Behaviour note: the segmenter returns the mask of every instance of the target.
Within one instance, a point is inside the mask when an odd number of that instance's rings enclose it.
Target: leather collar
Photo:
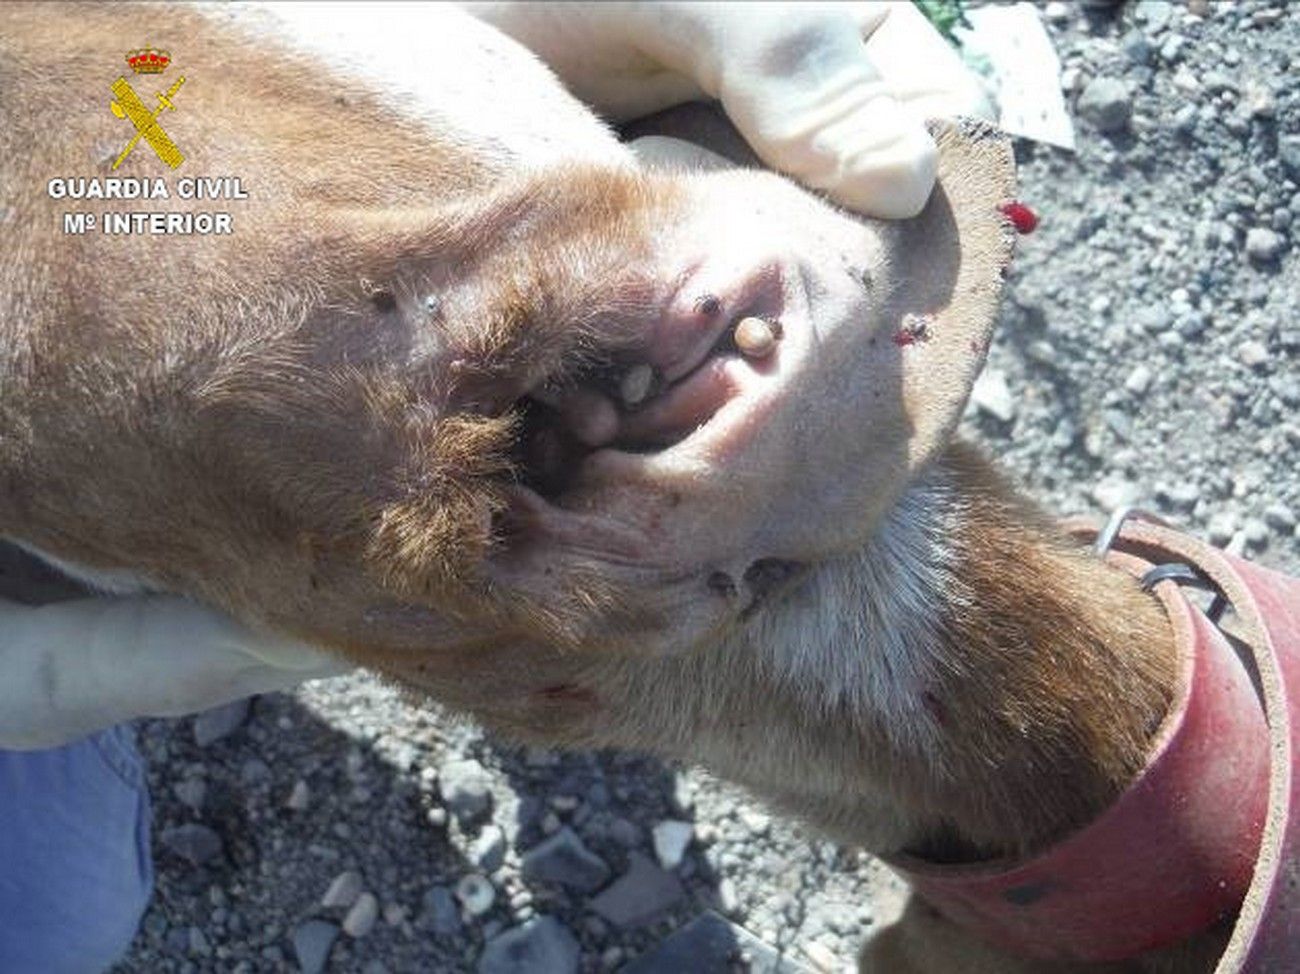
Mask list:
[[[938,865],[903,856],[886,860],[945,916],[1001,947],[1034,958],[1096,962],[1119,960],[1181,941],[1236,913],[1239,919],[1216,974],[1253,974],[1300,969],[1300,775],[1293,774],[1300,723],[1300,582],[1220,551],[1143,515],[1125,520],[1117,521],[1106,558],[1118,567],[1151,582],[1170,619],[1182,658],[1176,701],[1158,733],[1146,768],[1114,803],[1094,821],[1031,859],[967,865]],[[1168,575],[1187,577],[1213,589],[1235,611],[1234,645]],[[1071,522],[1066,530],[1085,541],[1099,534],[1095,525]],[[1153,574],[1153,567],[1181,564],[1187,569]]]

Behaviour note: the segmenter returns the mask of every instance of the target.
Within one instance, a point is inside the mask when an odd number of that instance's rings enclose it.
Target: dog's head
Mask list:
[[[418,317],[418,294],[435,294],[436,396],[420,451],[404,448],[415,486],[379,509],[365,547],[367,563],[398,596],[388,605],[371,605],[365,658],[392,663],[425,646],[508,641],[643,652],[684,651],[719,637],[819,561],[862,546],[880,517],[951,434],[986,352],[1014,232],[1001,208],[1015,197],[1009,143],[986,126],[938,126],[941,178],[922,215],[897,223],[868,222],[836,210],[775,175],[651,147],[642,173],[573,172],[564,186],[524,184],[475,217],[472,233],[515,234],[516,247],[486,246],[473,272],[439,291],[424,278],[397,309]],[[758,320],[768,347],[747,354],[735,332],[743,319]],[[545,214],[530,209],[549,193]]]

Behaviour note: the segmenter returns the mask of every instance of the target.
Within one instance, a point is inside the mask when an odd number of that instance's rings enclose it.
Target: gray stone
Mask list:
[[[601,917],[622,929],[641,926],[652,922],[683,899],[684,890],[679,880],[673,875],[661,869],[640,853],[631,853],[630,867],[622,876],[601,893],[590,901],[589,907]]]
[[[1129,374],[1125,382],[1125,388],[1136,395],[1144,395],[1149,389],[1154,376],[1151,369],[1145,365],[1139,364]]]
[[[727,974],[736,969],[743,955],[746,959],[743,969],[755,974],[805,974],[806,968],[780,955],[778,951],[748,931],[710,910],[695,918],[667,937],[654,947],[622,968],[619,974],[677,974],[688,971],[692,974]]]
[[[496,890],[490,880],[480,874],[472,873],[461,878],[456,885],[455,894],[464,908],[471,916],[478,917],[490,911],[496,899]]]
[[[1297,517],[1289,507],[1281,502],[1277,502],[1268,506],[1264,513],[1265,522],[1273,528],[1281,532],[1290,532],[1294,530],[1297,524]]]
[[[507,848],[506,838],[502,829],[494,825],[487,825],[473,843],[470,857],[477,867],[486,873],[493,873],[503,865]]]
[[[309,920],[299,925],[292,934],[293,947],[302,974],[318,974],[324,970],[331,950],[339,934],[339,928],[334,924],[320,920]]]
[[[1284,238],[1274,230],[1261,227],[1254,227],[1247,232],[1245,240],[1245,250],[1250,259],[1257,262],[1266,263],[1276,259],[1285,245]]]
[[[219,835],[209,827],[195,823],[189,823],[164,830],[160,837],[163,845],[176,855],[194,865],[199,865],[221,854],[223,850],[223,844]]]
[[[610,878],[610,869],[603,860],[588,849],[574,831],[567,826],[560,829],[525,853],[522,858],[522,874],[530,880],[556,883],[581,892],[593,892]]]
[[[362,876],[357,871],[349,870],[336,875],[321,900],[321,907],[328,909],[349,909],[357,900],[364,888]]]
[[[471,822],[484,816],[490,809],[492,801],[491,778],[487,771],[477,760],[464,759],[450,762],[441,768],[439,775],[439,789],[444,805],[463,823]]]
[[[1242,363],[1252,368],[1257,368],[1268,363],[1270,357],[1266,344],[1254,338],[1241,343],[1238,347],[1237,352],[1238,357]]]
[[[461,927],[459,912],[450,890],[444,886],[434,886],[427,891],[423,899],[423,906],[428,922],[434,933],[440,936],[449,937],[458,933]]]
[[[657,824],[652,831],[653,844],[657,859],[664,869],[673,870],[680,865],[687,849],[694,836],[693,823],[674,820],[666,820]]]
[[[1292,179],[1300,181],[1300,135],[1280,137],[1278,141],[1278,158],[1284,170]]]
[[[1213,544],[1220,546],[1226,545],[1232,538],[1238,529],[1239,523],[1237,516],[1233,512],[1226,510],[1221,510],[1213,514],[1208,521],[1206,531],[1209,541]]]
[[[310,789],[305,780],[298,778],[285,802],[286,807],[297,812],[305,811],[310,803]]]
[[[173,789],[176,796],[182,803],[196,812],[201,810],[205,801],[207,790],[206,782],[200,778],[187,778],[175,785]]]
[[[549,916],[539,916],[503,932],[489,941],[485,947],[478,966],[479,974],[572,974],[578,970],[579,946],[572,933],[557,920]]]
[[[1014,418],[1016,411],[1016,404],[1005,378],[1000,372],[987,367],[975,381],[971,394],[971,400],[977,409],[992,416],[1002,422],[1008,422]]]
[[[1078,113],[1100,131],[1109,133],[1121,131],[1127,128],[1132,111],[1131,96],[1126,85],[1114,78],[1095,78],[1086,85],[1077,102]]]
[[[1124,506],[1135,504],[1141,498],[1142,492],[1141,488],[1124,478],[1111,474],[1097,484],[1091,492],[1091,496],[1101,509],[1109,512]]]
[[[379,915],[379,907],[377,898],[373,893],[364,892],[356,900],[344,918],[342,925],[343,931],[353,938],[360,938],[366,936],[374,927]]]
[[[192,726],[195,743],[200,747],[206,747],[232,733],[243,725],[249,713],[251,698],[243,698],[202,712],[194,717]]]

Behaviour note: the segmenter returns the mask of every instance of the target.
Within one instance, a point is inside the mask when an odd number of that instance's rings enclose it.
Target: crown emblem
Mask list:
[[[155,74],[162,73],[169,64],[171,59],[169,52],[155,49],[147,44],[144,48],[130,51],[125,55],[125,60],[136,74]]]

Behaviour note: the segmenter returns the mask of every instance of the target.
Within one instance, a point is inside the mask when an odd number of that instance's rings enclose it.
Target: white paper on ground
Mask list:
[[[1073,126],[1065,105],[1060,82],[1060,62],[1035,6],[1025,1],[1011,5],[990,5],[965,11],[972,28],[959,27],[956,31],[968,56],[986,59],[991,66],[1000,104],[1000,126],[1008,133],[1072,150],[1075,146]]]

